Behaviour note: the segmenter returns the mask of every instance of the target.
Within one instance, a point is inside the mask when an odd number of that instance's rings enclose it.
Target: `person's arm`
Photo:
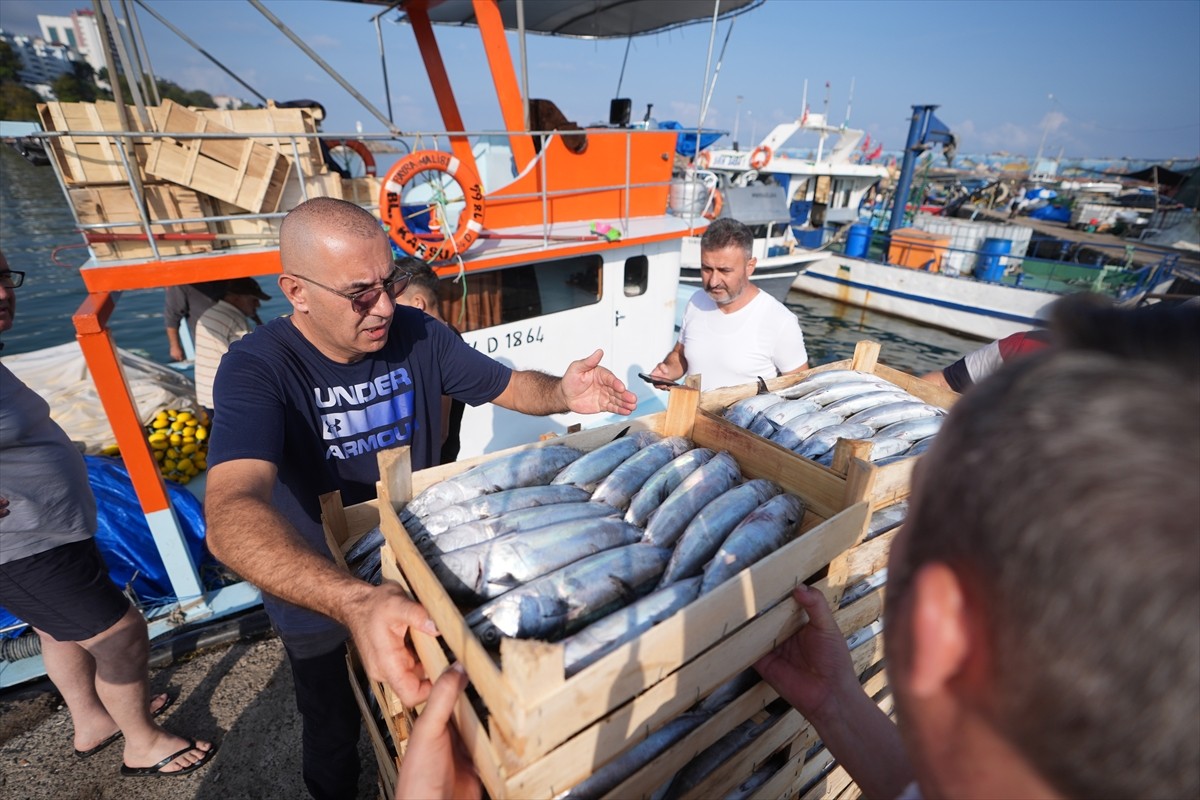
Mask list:
[[[686,374],[688,365],[684,353],[683,344],[680,340],[655,368],[649,373],[652,377],[661,378],[673,382],[678,380]]]
[[[795,368],[781,373],[783,375],[791,375],[800,373],[805,371],[809,369],[809,363],[810,362],[806,361],[799,366]]]
[[[170,286],[165,289],[164,306],[164,324],[169,345],[170,358],[174,361],[183,361],[185,356],[178,329],[183,319],[187,314],[187,299],[183,288],[179,286]]]
[[[937,370],[920,376],[922,380],[929,382],[943,388],[948,389],[952,388],[946,379],[943,370]]]
[[[792,594],[810,619],[798,632],[755,664],[756,670],[777,692],[811,722],[828,750],[847,771],[867,797],[895,798],[913,781],[914,773],[905,753],[898,728],[864,691],[858,681],[845,640],[823,595],[818,591],[801,585]]]
[[[506,387],[493,401],[497,405],[526,414],[542,416],[570,411],[587,414],[605,412],[629,415],[636,409],[637,399],[611,371],[598,365],[604,352],[597,350],[588,357],[571,363],[561,379],[535,371],[514,371]]]
[[[453,798],[457,800],[475,800],[482,795],[481,785],[472,765],[458,741],[450,722],[455,703],[469,681],[459,664],[454,664],[435,682],[427,703],[414,725],[409,737],[406,752],[397,777],[395,800],[435,800],[439,798]]]
[[[184,361],[185,355],[179,333],[178,327],[166,327],[165,329],[169,347],[169,354],[172,361]]]
[[[352,576],[310,548],[270,502],[277,468],[268,461],[242,459],[216,464],[209,471],[206,487],[207,542],[212,553],[231,569],[260,588],[285,600],[326,615],[348,627],[371,678],[387,683],[409,707],[425,701],[431,686],[422,676],[412,650],[404,642],[409,628],[436,636],[436,628],[422,607],[406,598],[398,585],[388,582],[376,587]]]

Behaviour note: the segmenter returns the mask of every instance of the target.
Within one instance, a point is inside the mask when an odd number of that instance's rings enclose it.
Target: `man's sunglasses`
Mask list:
[[[349,300],[353,309],[360,314],[371,310],[377,303],[381,294],[386,293],[393,300],[404,291],[413,276],[408,272],[399,268],[395,268],[389,277],[378,286],[373,286],[351,293],[346,293],[323,284],[306,276],[292,273],[293,277],[296,277]]]

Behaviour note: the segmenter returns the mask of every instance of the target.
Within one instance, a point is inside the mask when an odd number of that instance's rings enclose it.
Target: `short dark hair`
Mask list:
[[[893,620],[916,570],[932,562],[952,567],[987,619],[993,693],[983,710],[1000,733],[1054,789],[1066,796],[1196,797],[1200,792],[1200,760],[1196,756],[1196,719],[1200,717],[1200,628],[1195,619],[1200,603],[1200,382],[1195,371],[1169,360],[1135,360],[1108,348],[1060,344],[1008,365],[967,392],[953,410],[918,473],[903,559],[889,577],[888,618]],[[1132,322],[1119,314],[1108,322]]]
[[[440,300],[440,279],[427,262],[413,256],[407,256],[396,260],[395,265],[409,272],[411,276],[409,287],[421,292],[426,296],[426,300],[432,302],[435,306]]]
[[[747,258],[751,257],[754,237],[749,227],[737,220],[730,218],[718,218],[709,224],[701,238],[701,251],[722,250],[731,246],[739,246],[745,253]]]

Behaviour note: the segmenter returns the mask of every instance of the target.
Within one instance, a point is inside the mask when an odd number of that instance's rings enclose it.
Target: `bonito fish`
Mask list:
[[[656,471],[633,497],[624,518],[628,522],[643,527],[650,516],[686,477],[715,456],[715,452],[707,448],[696,448],[680,455]]]
[[[825,410],[831,413],[836,413],[846,418],[865,410],[889,403],[900,402],[920,402],[912,395],[896,389],[870,391],[846,397],[828,405]]]
[[[668,617],[688,604],[698,596],[701,578],[696,576],[657,590],[593,623],[564,641],[564,665],[566,676],[570,677]]]
[[[661,574],[670,555],[670,550],[638,543],[597,553],[513,589],[470,612],[464,619],[486,647],[498,647],[501,637],[530,638],[554,641],[581,629],[594,620],[630,602],[651,589]]]
[[[521,451],[480,464],[460,474],[429,487],[406,505],[405,512],[416,517],[424,517],[449,506],[483,495],[520,487],[546,483],[566,466],[583,455],[579,450],[561,445],[550,445]],[[408,524],[401,516],[401,522]]]
[[[877,435],[871,440],[872,446],[868,460],[872,462],[877,462],[887,458],[903,454],[911,448],[912,442],[905,439]]]
[[[813,459],[825,454],[834,448],[839,439],[869,439],[874,435],[874,431],[869,426],[843,423],[818,430],[803,441],[801,445],[794,448],[794,452],[803,457]]]
[[[591,491],[620,464],[639,450],[661,438],[659,434],[649,431],[641,431],[629,436],[619,438],[589,452],[573,462],[559,473],[550,481],[551,485],[570,484]]]
[[[890,403],[863,411],[853,415],[845,420],[850,423],[865,424],[877,430],[899,422],[929,417],[945,415],[944,410],[928,404],[918,402],[906,401]]]
[[[821,410],[822,405],[807,398],[787,401],[772,407],[762,413],[764,417],[777,425],[781,425],[788,420],[801,415],[807,414]]]
[[[774,393],[757,394],[734,403],[728,407],[724,413],[724,418],[732,424],[745,428],[757,414],[785,401],[783,397]]]
[[[939,430],[944,420],[943,416],[933,416],[899,422],[881,428],[878,432],[878,436],[900,438],[915,442],[934,436]]]
[[[804,503],[794,495],[782,494],[772,498],[753,511],[732,532],[705,568],[701,591],[702,595],[747,567],[786,544],[794,535],[804,513]]]
[[[434,537],[422,537],[414,541],[424,553],[444,553],[490,541],[507,534],[531,530],[554,523],[580,519],[615,516],[618,512],[604,505],[587,502],[570,502],[515,510],[498,516],[465,523]]]
[[[641,529],[614,518],[596,518],[558,522],[526,532],[508,534],[488,542],[428,557],[431,568],[453,598],[460,603],[476,603],[496,597],[511,589],[593,554],[619,546],[633,544],[641,539]]]
[[[700,510],[715,498],[729,489],[741,479],[741,473],[737,463],[729,453],[721,452],[682,481],[651,517],[647,523],[643,539],[646,543],[661,547],[671,547]]]
[[[878,381],[883,380],[873,374],[861,371],[840,369],[815,373],[794,385],[777,391],[777,393],[786,398],[791,399],[802,397],[822,387],[837,383],[871,381]]]
[[[798,416],[786,421],[769,439],[787,449],[791,450],[799,446],[803,441],[822,429],[842,424],[843,418],[839,415],[824,410]]]
[[[436,536],[458,525],[526,508],[571,502],[583,502],[589,499],[588,492],[575,486],[560,485],[556,486],[528,486],[481,496],[443,509],[420,520],[425,532],[432,536]]]
[[[685,529],[675,546],[660,584],[660,589],[675,581],[701,574],[706,564],[732,531],[755,509],[783,490],[771,480],[755,479],[724,492],[702,508]]]
[[[814,401],[819,405],[825,407],[852,397],[874,392],[884,391],[903,392],[900,388],[881,379],[857,380],[831,384],[820,388],[806,395],[803,399]]]
[[[644,447],[623,462],[606,478],[597,486],[591,497],[593,502],[603,503],[624,512],[629,506],[632,498],[655,472],[672,460],[692,449],[692,443],[684,437],[676,437],[667,438]]]

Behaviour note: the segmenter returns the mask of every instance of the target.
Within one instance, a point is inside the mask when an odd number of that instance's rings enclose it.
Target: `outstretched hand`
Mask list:
[[[637,398],[610,370],[599,365],[604,353],[598,349],[585,359],[571,362],[561,380],[561,390],[567,406],[571,411],[582,413],[594,413],[605,412],[629,415],[636,409]]]
[[[759,674],[786,700],[810,720],[819,720],[837,712],[837,708],[848,697],[847,693],[862,694],[845,639],[824,596],[820,591],[801,585],[794,590],[793,596],[803,610],[807,612],[809,621],[788,639],[753,665]]]
[[[422,606],[409,599],[397,585],[386,582],[377,587],[372,587],[357,604],[344,621],[351,633],[367,674],[374,680],[381,681],[391,687],[406,706],[413,707],[425,701],[430,692],[431,685],[406,639],[409,630],[437,636],[437,628]]]
[[[455,664],[445,671],[433,686],[425,708],[418,718],[410,735],[405,756],[397,777],[396,800],[433,800],[437,798],[454,798],[458,800],[476,800],[481,797],[481,785],[472,765],[449,722],[456,702],[469,680],[459,665]]]

